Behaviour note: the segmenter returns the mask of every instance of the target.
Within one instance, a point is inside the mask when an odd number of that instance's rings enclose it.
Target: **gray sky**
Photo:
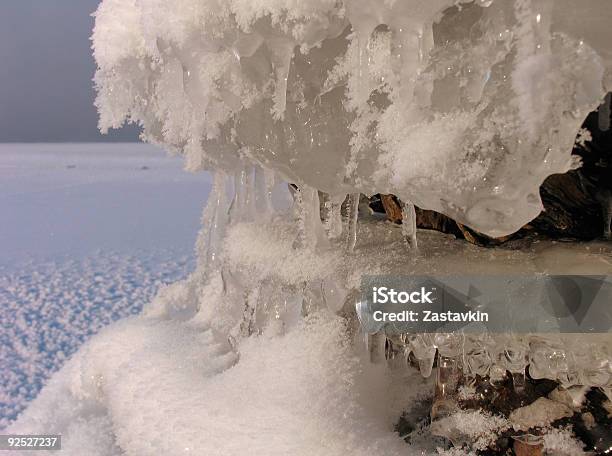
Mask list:
[[[137,141],[137,128],[131,127],[102,136],[97,130],[97,114],[93,104],[94,95],[92,79],[95,69],[90,47],[90,38],[93,21],[90,15],[96,8],[100,0],[0,0],[0,142],[26,142]]]

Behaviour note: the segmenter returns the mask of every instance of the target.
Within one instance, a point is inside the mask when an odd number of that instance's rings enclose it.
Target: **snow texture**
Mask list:
[[[484,450],[495,442],[496,437],[499,433],[507,429],[511,426],[505,418],[492,415],[478,410],[472,411],[459,411],[434,423],[431,427],[445,428],[445,435],[449,435],[455,446],[460,448],[463,443],[469,443],[472,450]]]
[[[553,422],[560,419],[572,416],[574,412],[570,407],[562,403],[553,401],[543,397],[540,397],[533,403],[515,410],[510,415],[509,419],[514,430],[521,431],[525,431],[531,428],[547,426]]]
[[[589,454],[584,451],[584,445],[578,441],[571,431],[562,429],[561,430],[555,429],[551,429],[543,436],[544,450],[551,454],[562,456],[579,456]]]
[[[252,337],[241,346],[240,362],[225,339],[209,327],[206,321],[190,322],[142,317],[125,320],[103,331],[88,343],[53,379],[15,425],[8,428],[8,432],[56,432],[63,434],[63,455],[118,455],[150,455],[156,454],[259,455],[334,455],[383,453],[389,455],[407,455],[405,444],[393,431],[391,417],[385,415],[390,395],[381,376],[371,372],[352,354],[341,319],[326,315],[312,317],[280,337]]]

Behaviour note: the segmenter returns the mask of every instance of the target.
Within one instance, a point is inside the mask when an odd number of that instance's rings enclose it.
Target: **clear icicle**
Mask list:
[[[347,237],[347,251],[352,252],[355,247],[357,242],[358,220],[359,209],[360,193],[354,193],[349,195],[347,207],[348,209],[348,217],[347,224],[348,222]]]
[[[265,197],[265,205],[271,213],[274,210],[274,206],[272,196],[275,184],[276,184],[276,177],[273,171],[267,168],[263,168],[264,181],[266,190]]]
[[[286,107],[288,77],[292,58],[295,45],[294,41],[282,38],[268,39],[266,43],[270,49],[272,54],[272,61],[276,76],[276,85],[273,98],[274,102],[272,116],[277,120],[283,120]]]
[[[255,185],[254,172],[254,168],[251,167],[247,167],[244,172],[244,202],[243,211],[244,215],[243,217],[243,221],[251,221],[255,219],[257,215],[256,202],[257,198],[257,194]]]
[[[202,223],[203,229],[198,240],[198,254],[199,258],[204,260],[204,266],[207,271],[214,269],[218,261],[218,252],[224,233],[227,222],[227,197],[226,188],[227,176],[223,171],[218,171],[214,173],[212,189],[202,218]]]
[[[387,348],[386,346],[387,363],[390,369],[395,370],[400,370],[407,367],[407,348],[405,334],[387,334]]]
[[[267,169],[256,166],[254,174],[254,206],[257,217],[265,217],[273,212],[272,195],[272,191],[274,184],[274,176],[273,172]]]
[[[504,344],[503,359],[503,365],[511,374],[513,381],[514,390],[518,393],[523,393],[525,386],[525,368],[527,364],[528,352],[528,344],[522,337],[514,335],[508,335],[502,338],[502,343]]]
[[[374,334],[366,334],[366,345],[369,356],[371,362],[375,364],[379,364],[385,362],[386,358],[385,354],[386,352],[386,337],[383,332],[379,332]]]
[[[265,190],[258,188],[257,168],[252,166],[244,166],[234,174],[234,197],[229,209],[229,223],[234,223],[245,222],[254,220],[260,212],[259,201],[263,196],[262,194]]]
[[[548,91],[538,89],[535,73],[529,74],[527,65],[533,65],[532,61],[538,61],[539,69],[538,74],[546,74],[552,71],[551,47],[550,43],[551,39],[552,0],[517,0],[514,5],[515,15],[517,22],[515,29],[517,63],[512,76],[515,86],[518,90],[517,96],[519,111],[522,121],[522,128],[527,139],[534,143],[538,141],[538,132],[542,125],[546,123],[548,114],[552,108],[553,100]]]
[[[424,378],[428,378],[431,374],[436,353],[436,349],[433,343],[431,334],[409,334],[407,338],[410,349],[418,361],[420,373]]]
[[[600,105],[599,109],[598,118],[598,123],[599,129],[603,131],[607,131],[610,129],[611,117],[612,93],[608,93],[605,97],[604,102]]]
[[[344,196],[340,198],[327,196],[324,203],[325,210],[323,223],[328,236],[331,239],[336,239],[340,237],[343,231],[342,222],[342,204],[345,198]]]
[[[434,402],[431,413],[432,420],[450,415],[457,409],[458,386],[461,375],[460,365],[459,361],[462,353],[464,344],[463,337],[456,333],[436,333],[433,337],[433,341],[438,351],[438,366],[436,376],[436,385],[435,389]]]
[[[229,209],[229,222],[232,224],[242,221],[244,218],[244,202],[246,198],[246,169],[242,169],[234,174],[234,196]]]
[[[438,366],[436,376],[436,384],[435,389],[434,402],[432,406],[431,415],[432,420],[439,419],[451,415],[457,408],[457,398],[459,381],[461,375],[457,358],[448,356],[438,353]]]
[[[423,378],[427,378],[431,375],[435,358],[435,348],[433,352],[425,354],[421,357],[417,357],[420,372]]]
[[[417,243],[417,234],[416,211],[414,204],[408,202],[404,202],[402,209],[402,231],[404,238],[409,246],[411,248],[416,250],[418,248]]]

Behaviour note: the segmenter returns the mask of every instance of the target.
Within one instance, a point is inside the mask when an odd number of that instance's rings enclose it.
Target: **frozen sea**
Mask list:
[[[0,429],[6,426],[37,394],[46,381],[82,343],[109,323],[138,312],[162,285],[185,277],[194,267],[194,246],[203,206],[210,189],[210,178],[206,173],[194,174],[184,172],[181,158],[169,156],[155,147],[142,144],[0,144]]]

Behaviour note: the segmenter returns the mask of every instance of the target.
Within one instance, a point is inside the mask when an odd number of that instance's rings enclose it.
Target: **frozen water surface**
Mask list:
[[[194,268],[193,246],[198,228],[202,205],[210,189],[206,174],[191,175],[183,171],[181,162],[150,146],[134,144],[117,145],[63,144],[2,144],[0,150],[0,359],[0,427],[4,426],[34,398],[51,373],[59,369],[84,341],[111,322],[139,312],[161,285],[181,279]]]

